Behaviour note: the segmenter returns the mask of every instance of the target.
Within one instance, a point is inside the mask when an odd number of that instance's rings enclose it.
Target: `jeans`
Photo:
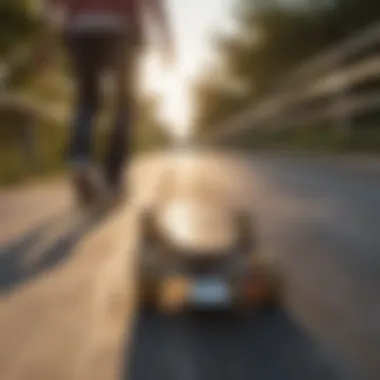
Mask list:
[[[110,132],[107,153],[104,170],[105,180],[111,185],[117,184],[121,180],[123,168],[131,153],[131,145],[132,113],[134,109],[133,98],[135,87],[135,49],[123,32],[98,32],[84,33],[70,33],[67,39],[76,88],[76,103],[71,131],[72,131],[69,146],[69,152],[70,160],[83,159],[91,160],[93,155],[93,141],[95,120],[101,108],[100,95],[102,77],[106,70],[110,70],[114,77],[114,90],[113,119]]]

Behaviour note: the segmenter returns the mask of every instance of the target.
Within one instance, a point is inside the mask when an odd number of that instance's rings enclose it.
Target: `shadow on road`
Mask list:
[[[142,314],[137,320],[132,341],[129,346],[130,355],[125,364],[124,379],[141,380],[155,379],[160,380],[232,380],[249,379],[314,380],[329,380],[346,379],[337,366],[299,326],[290,319],[284,311],[279,310],[270,315],[222,316],[204,316],[188,315],[176,318]]]
[[[0,294],[11,291],[28,281],[30,281],[47,271],[51,270],[69,258],[77,245],[92,228],[102,220],[105,215],[89,216],[75,215],[70,211],[54,217],[45,221],[37,227],[9,245],[1,248],[0,259]]]

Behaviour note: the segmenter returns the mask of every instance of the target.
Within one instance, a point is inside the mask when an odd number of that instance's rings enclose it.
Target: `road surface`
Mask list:
[[[380,379],[380,233],[380,161],[305,158],[272,156],[246,156],[204,153],[195,156],[161,155],[136,163],[130,179],[133,184],[132,201],[99,220],[90,219],[73,208],[67,183],[61,183],[0,192],[0,337],[0,378],[5,380],[96,379],[114,378],[171,380],[277,379],[287,380],[342,379],[376,380]],[[253,315],[236,318],[226,316],[165,318],[155,315],[140,315],[136,309],[133,266],[138,235],[137,214],[143,205],[162,201],[161,197],[172,192],[202,196],[242,205],[256,214],[262,253],[278,259],[286,281],[286,306],[272,316]]]

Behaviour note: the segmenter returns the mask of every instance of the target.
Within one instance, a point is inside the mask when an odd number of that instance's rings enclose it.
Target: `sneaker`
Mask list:
[[[112,205],[116,205],[121,203],[126,197],[126,190],[124,186],[120,184],[116,185],[114,185],[109,187],[108,190],[108,198],[111,204]]]
[[[91,162],[87,161],[76,161],[71,164],[72,176],[72,180],[73,184],[76,194],[78,200],[81,206],[88,206],[93,204],[97,202],[102,196],[103,191],[101,182],[99,174],[96,169]]]

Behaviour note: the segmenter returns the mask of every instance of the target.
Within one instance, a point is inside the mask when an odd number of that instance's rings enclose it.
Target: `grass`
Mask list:
[[[67,149],[68,133],[68,129],[54,125],[45,124],[38,127],[36,142],[35,157],[29,157],[23,152],[17,128],[2,128],[0,127],[0,187],[6,187],[20,185],[37,179],[41,180],[63,174],[65,170],[65,153]],[[133,154],[154,150],[155,148],[164,146],[168,141],[159,133],[153,132],[141,134],[137,133],[136,135]],[[106,147],[107,135],[98,132],[95,139],[96,160],[100,163],[106,152]]]
[[[380,126],[375,123],[358,125],[349,134],[340,134],[329,125],[311,125],[295,128],[282,129],[276,132],[251,131],[228,140],[227,146],[244,150],[269,151],[283,151],[327,153],[366,153],[375,154],[380,153]],[[20,146],[20,141],[17,137],[17,128],[0,128],[0,187],[19,185],[32,180],[49,178],[64,173],[65,167],[64,160],[68,134],[68,129],[54,125],[45,124],[39,127],[37,135],[36,158],[34,163],[23,155]],[[153,150],[159,147],[164,147],[168,142],[164,135],[145,128],[138,130],[135,139],[135,149],[134,154]],[[95,141],[97,161],[100,162],[105,153],[107,135],[98,134]]]
[[[380,126],[374,125],[362,125],[359,127],[357,126],[348,133],[342,134],[335,129],[328,126],[305,126],[301,128],[288,128],[272,133],[265,133],[257,131],[247,133],[243,136],[237,136],[227,144],[236,148],[251,150],[288,150],[306,152],[346,153],[380,153]]]

